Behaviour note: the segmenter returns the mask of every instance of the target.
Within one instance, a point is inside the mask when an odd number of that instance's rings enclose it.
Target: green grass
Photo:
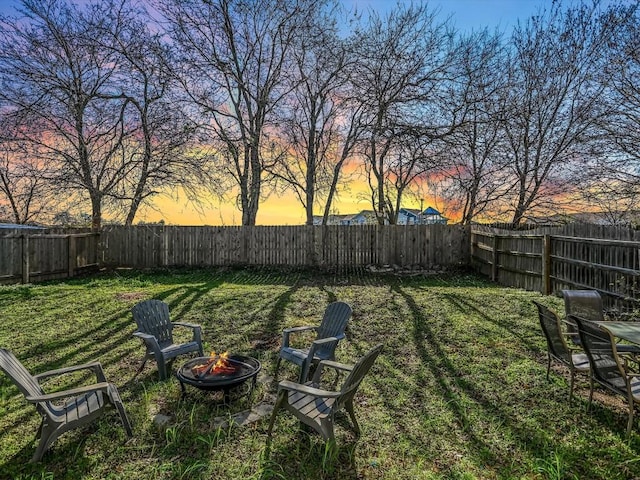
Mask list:
[[[573,406],[568,406],[568,376],[562,368],[554,368],[550,382],[545,381],[546,349],[531,299],[540,299],[562,313],[561,300],[526,291],[500,288],[470,274],[407,277],[354,275],[313,275],[309,273],[231,270],[148,273],[131,272],[37,285],[0,287],[0,346],[11,349],[33,373],[95,360],[101,361],[110,380],[117,384],[134,428],[134,438],[128,441],[115,413],[109,413],[87,429],[64,434],[40,464],[27,463],[34,452],[38,415],[6,377],[0,373],[0,478],[31,479],[332,479],[640,479],[640,427],[637,422],[629,442],[625,439],[626,411],[620,400],[599,391],[592,409],[587,412],[588,382],[580,377]],[[350,363],[380,341],[386,347],[357,395],[356,414],[363,430],[360,438],[354,435],[345,416],[336,427],[337,445],[326,445],[319,436],[300,429],[291,415],[279,414],[269,450],[266,445],[267,418],[247,426],[219,426],[215,421],[274,398],[275,383],[261,383],[251,396],[224,408],[209,395],[190,389],[183,400],[176,379],[160,383],[152,364],[134,378],[143,347],[131,334],[135,330],[130,310],[138,300],[154,297],[169,302],[173,319],[203,324],[206,349],[225,350],[257,356],[268,374],[274,369],[282,328],[317,323],[327,303],[338,299],[350,303],[355,311],[345,339],[338,348],[337,360]],[[156,427],[152,418],[159,413],[172,417],[168,427]],[[284,362],[279,378],[295,379],[297,370]],[[58,382],[46,388],[61,388],[70,384]]]

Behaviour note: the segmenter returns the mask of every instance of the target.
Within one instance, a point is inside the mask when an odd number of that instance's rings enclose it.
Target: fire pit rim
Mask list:
[[[241,363],[251,368],[248,371],[239,375],[209,375],[199,378],[191,372],[191,368],[199,363],[208,363],[211,357],[197,357],[185,363],[176,371],[176,375],[179,381],[205,390],[220,390],[232,388],[242,384],[251,378],[255,379],[257,375],[261,370],[261,362],[255,358],[246,355],[238,354],[232,354],[228,356],[228,360],[234,363]]]

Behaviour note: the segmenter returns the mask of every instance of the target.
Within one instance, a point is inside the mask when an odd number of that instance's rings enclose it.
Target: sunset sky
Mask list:
[[[552,0],[434,0],[427,3],[438,11],[443,20],[449,17],[458,30],[466,32],[487,27],[506,32],[512,29],[519,19],[523,20],[543,7],[550,4]],[[209,205],[196,208],[188,203],[182,194],[176,197],[158,199],[153,208],[143,209],[137,218],[138,221],[157,221],[161,219],[170,224],[193,225],[207,224],[212,225],[227,225],[240,224],[241,214],[232,201],[225,203],[212,199]],[[305,217],[303,207],[293,195],[281,196],[272,195],[261,204],[258,212],[257,223],[263,225],[286,224],[303,224]],[[349,188],[341,191],[338,199],[334,203],[334,210],[341,214],[356,213],[365,209],[371,209],[368,187],[363,179],[350,181]],[[383,14],[399,2],[395,0],[342,0],[346,6],[365,13],[369,10],[374,10]],[[402,206],[410,208],[419,208],[421,198],[424,208],[431,206],[441,211],[447,216],[451,216],[446,207],[425,193],[421,193],[414,198],[407,198]],[[12,14],[19,3],[17,0],[0,0],[0,14]]]

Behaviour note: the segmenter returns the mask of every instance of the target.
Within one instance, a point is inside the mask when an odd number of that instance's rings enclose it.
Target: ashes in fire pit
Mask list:
[[[257,375],[261,369],[261,364],[257,359],[247,356],[224,353],[218,354],[212,351],[210,357],[198,357],[186,363],[178,369],[176,374],[181,386],[183,397],[186,392],[185,384],[191,385],[202,390],[213,391],[222,391],[224,395],[224,402],[228,403],[231,391],[239,389],[246,382],[250,383],[245,394],[249,395],[255,386]]]

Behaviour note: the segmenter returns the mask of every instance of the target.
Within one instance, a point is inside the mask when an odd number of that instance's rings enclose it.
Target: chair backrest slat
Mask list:
[[[25,396],[36,396],[45,395],[38,382],[16,357],[8,350],[0,348],[0,368],[13,382]],[[50,406],[48,402],[40,402],[38,405],[46,412],[50,411]]]
[[[566,364],[571,365],[572,361],[571,353],[564,338],[561,326],[561,322],[557,314],[545,306],[533,300],[538,310],[540,325],[546,339],[549,353],[554,357]]]
[[[334,302],[329,304],[325,310],[321,324],[318,328],[317,339],[332,337],[337,337],[343,334],[346,328],[348,322],[352,314],[352,309],[346,302]],[[335,345],[329,345],[326,347],[322,347],[318,350],[321,352],[325,349],[331,350],[335,349]]]
[[[136,304],[132,309],[132,314],[138,328],[141,332],[155,336],[160,346],[163,347],[173,343],[173,338],[172,334],[173,326],[170,320],[169,307],[165,302],[155,299],[151,299]]]
[[[344,382],[341,388],[341,395],[338,401],[341,404],[353,398],[359,386],[381,352],[383,345],[379,344],[365,355],[356,363]]]

